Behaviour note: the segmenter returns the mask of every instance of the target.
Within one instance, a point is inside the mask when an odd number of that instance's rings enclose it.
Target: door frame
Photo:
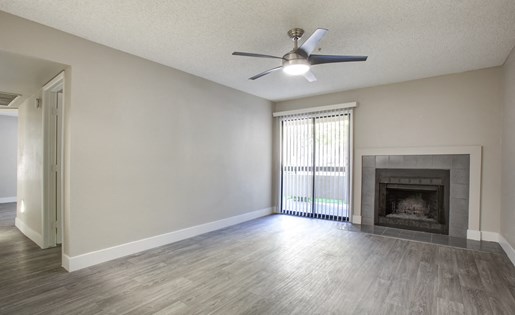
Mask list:
[[[354,200],[353,196],[354,174],[353,170],[354,166],[354,109],[357,105],[356,101],[351,103],[348,103],[324,106],[297,110],[278,112],[273,113],[273,117],[277,117],[279,138],[278,144],[279,172],[278,184],[279,188],[277,191],[278,195],[275,213],[283,213],[283,193],[284,189],[283,184],[284,168],[283,162],[284,154],[283,150],[284,134],[284,122],[280,117],[295,114],[308,114],[323,111],[316,109],[339,110],[347,109],[347,111],[349,126],[348,140],[349,146],[349,164],[345,172],[347,172],[348,199],[347,222],[353,222],[353,213]],[[315,173],[316,166],[313,164],[313,180],[311,213],[315,214]],[[316,117],[313,117],[313,137],[315,134],[315,123]],[[313,163],[315,162],[316,146],[313,147]],[[308,117],[305,119],[312,119]]]
[[[43,207],[42,220],[43,248],[55,247],[59,244],[63,243],[63,207],[64,203],[63,196],[63,185],[64,181],[63,172],[63,162],[64,152],[63,148],[64,132],[64,105],[65,95],[65,72],[63,71],[42,87],[43,130],[43,188],[42,201]],[[62,93],[62,106],[56,106],[58,97],[58,93]]]

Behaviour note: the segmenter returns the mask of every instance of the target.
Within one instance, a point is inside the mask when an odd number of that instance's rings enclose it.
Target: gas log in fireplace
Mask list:
[[[444,234],[448,234],[449,226],[449,212],[450,170],[426,169],[376,169],[375,214],[375,224],[385,226]]]

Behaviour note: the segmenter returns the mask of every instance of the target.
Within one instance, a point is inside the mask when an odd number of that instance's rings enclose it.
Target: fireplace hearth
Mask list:
[[[449,170],[429,169],[376,169],[375,224],[385,226],[443,234],[449,234],[449,182],[450,174]]]

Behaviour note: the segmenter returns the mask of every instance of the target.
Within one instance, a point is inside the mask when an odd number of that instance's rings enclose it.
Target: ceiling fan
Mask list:
[[[310,82],[316,81],[316,77],[310,70],[311,66],[329,63],[365,61],[366,61],[368,56],[352,56],[330,55],[323,55],[311,54],[317,48],[319,43],[328,30],[323,28],[318,28],[299,48],[298,41],[304,33],[304,29],[294,28],[288,31],[288,35],[294,42],[294,49],[287,53],[282,57],[254,53],[240,52],[233,52],[232,55],[239,56],[282,59],[282,65],[265,71],[249,78],[250,80],[254,80],[271,73],[277,70],[282,69],[286,74],[293,75],[302,75]]]

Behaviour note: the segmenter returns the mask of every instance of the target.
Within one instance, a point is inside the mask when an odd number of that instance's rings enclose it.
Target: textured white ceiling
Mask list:
[[[515,44],[515,0],[510,0],[330,0],[321,1],[289,0],[195,0],[181,1],[159,0],[70,0],[66,1],[0,0],[0,9],[5,11],[156,62],[274,101],[402,81],[501,65]],[[321,43],[321,54],[369,55],[368,62],[315,66],[313,71],[318,78],[318,82],[308,83],[303,77],[288,77],[279,71],[254,81],[247,80],[250,76],[279,65],[280,60],[238,57],[230,55],[234,51],[247,51],[281,56],[291,49],[291,42],[285,33],[292,27],[304,28],[308,36],[318,27],[328,28],[329,32]]]

